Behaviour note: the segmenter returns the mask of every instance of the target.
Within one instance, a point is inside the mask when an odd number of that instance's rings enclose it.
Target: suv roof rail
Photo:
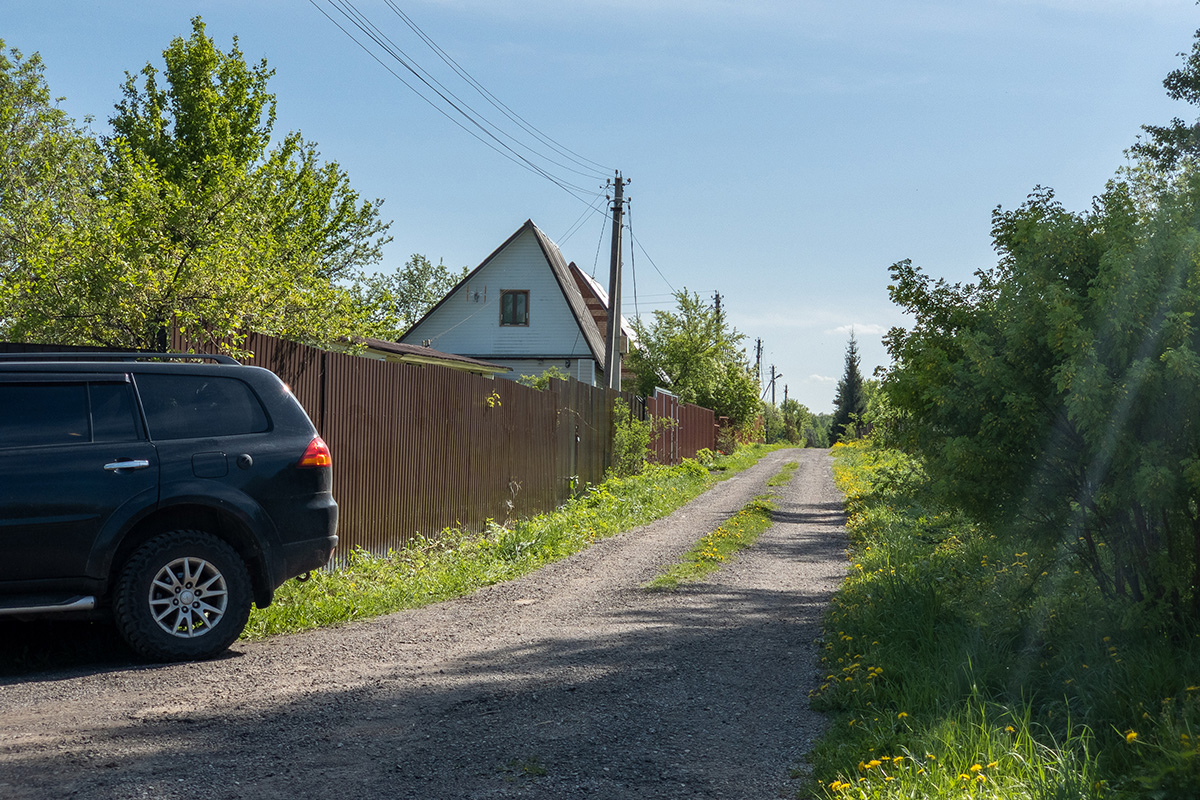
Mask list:
[[[229,365],[241,365],[238,361],[230,356],[221,354],[137,352],[79,351],[71,352],[63,352],[40,352],[0,353],[0,361],[53,361],[58,362],[87,361],[109,361],[113,362],[128,361],[209,361]]]

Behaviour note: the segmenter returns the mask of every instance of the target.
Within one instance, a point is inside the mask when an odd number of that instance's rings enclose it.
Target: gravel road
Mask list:
[[[815,639],[823,610],[846,569],[841,497],[832,482],[828,450],[787,450],[774,452],[665,519],[604,541],[573,557],[463,599],[338,628],[235,645],[229,657],[207,663],[147,666],[101,652],[93,660],[0,679],[0,798],[186,799],[379,798],[793,798],[800,784],[789,776],[822,729],[822,719],[808,708],[808,691],[818,682]],[[644,591],[641,585],[758,494],[784,462],[801,464],[790,484],[777,488],[776,524],[753,547],[706,581],[669,593]]]

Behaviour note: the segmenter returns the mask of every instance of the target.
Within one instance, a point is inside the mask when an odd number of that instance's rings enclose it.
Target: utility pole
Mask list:
[[[774,407],[776,398],[775,392],[776,379],[783,377],[782,373],[776,373],[775,365],[770,365],[771,375],[771,402]]]
[[[608,387],[620,391],[621,387],[620,323],[621,315],[621,262],[622,248],[621,244],[624,197],[623,192],[624,181],[619,171],[615,173],[612,212],[612,243],[610,263],[609,301],[606,342],[605,374]]]
[[[714,294],[716,320],[719,327],[721,324],[721,296],[718,290]]]
[[[756,380],[757,380],[761,386],[761,367],[763,343],[761,338],[756,338],[756,350],[755,373]]]

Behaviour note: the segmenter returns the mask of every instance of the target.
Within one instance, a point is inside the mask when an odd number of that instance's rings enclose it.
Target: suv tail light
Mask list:
[[[326,443],[321,437],[317,436],[309,444],[297,465],[301,468],[309,468],[332,467],[331,453]]]

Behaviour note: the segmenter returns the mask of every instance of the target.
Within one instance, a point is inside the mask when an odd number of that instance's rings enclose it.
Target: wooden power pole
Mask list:
[[[621,325],[621,287],[622,225],[624,198],[623,193],[624,180],[618,171],[614,180],[612,243],[610,262],[609,303],[606,337],[605,375],[608,387],[620,391],[621,387],[621,360],[620,347]]]

